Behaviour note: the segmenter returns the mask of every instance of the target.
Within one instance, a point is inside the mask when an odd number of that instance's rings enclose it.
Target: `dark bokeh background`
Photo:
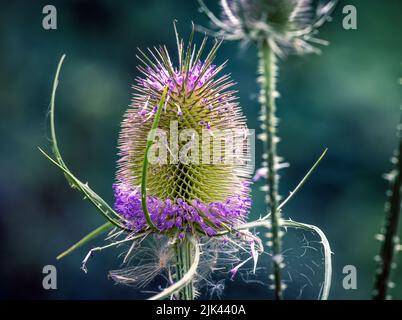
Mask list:
[[[0,298],[77,299],[143,298],[131,288],[116,286],[107,277],[107,271],[117,267],[116,252],[112,250],[98,254],[89,266],[90,272],[86,275],[78,268],[89,247],[78,250],[62,261],[54,260],[57,254],[103,221],[88,203],[81,200],[81,195],[69,189],[61,173],[39,154],[35,146],[49,146],[48,109],[52,82],[57,62],[63,53],[67,54],[57,98],[57,124],[61,150],[74,173],[86,180],[111,203],[116,156],[116,142],[121,118],[130,100],[131,85],[136,74],[136,48],[166,43],[170,49],[175,49],[172,20],[179,19],[178,27],[184,36],[188,34],[191,20],[207,26],[207,19],[197,11],[196,1],[150,0],[146,1],[51,1],[58,8],[58,31],[42,30],[42,8],[48,1],[14,1],[1,4],[0,19]],[[329,154],[300,193],[286,207],[284,214],[292,219],[318,225],[326,232],[334,251],[332,299],[366,299],[370,297],[375,266],[374,259],[379,245],[374,238],[381,225],[387,184],[381,175],[391,168],[389,159],[396,142],[395,131],[402,97],[398,79],[401,75],[402,45],[400,32],[402,28],[401,0],[373,1],[351,1],[340,3],[331,23],[322,28],[319,36],[332,42],[320,56],[291,57],[280,64],[280,87],[281,97],[278,101],[281,143],[278,150],[292,166],[282,172],[281,191],[285,195],[299,180],[325,147],[329,147]],[[257,128],[257,114],[256,53],[253,47],[240,50],[238,43],[225,43],[218,56],[218,62],[230,58],[227,70],[238,83],[240,101],[247,116],[250,128]],[[238,281],[228,285],[225,298],[264,298],[270,296],[264,290]],[[342,6],[355,3],[358,10],[358,30],[347,31],[342,28]],[[52,263],[58,268],[58,290],[42,290],[42,267]],[[346,291],[342,286],[342,267],[349,264],[355,265],[358,272],[358,289]],[[254,206],[251,217],[257,217],[264,211],[263,196],[256,185],[253,192]],[[391,292],[395,298],[402,298],[402,268],[395,278],[398,286]]]

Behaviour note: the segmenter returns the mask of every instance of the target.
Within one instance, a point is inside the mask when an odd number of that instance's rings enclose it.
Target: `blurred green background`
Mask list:
[[[131,288],[114,285],[107,277],[107,270],[118,268],[117,250],[104,251],[91,260],[87,276],[80,269],[81,261],[90,246],[80,249],[61,261],[55,261],[56,255],[103,221],[89,204],[76,192],[69,189],[61,173],[39,154],[37,146],[49,147],[48,109],[52,82],[57,63],[63,53],[68,54],[60,78],[56,116],[60,147],[67,163],[77,176],[90,182],[94,189],[112,204],[113,198],[111,186],[114,180],[119,125],[132,93],[131,85],[136,75],[136,49],[166,43],[171,50],[175,50],[172,20],[178,18],[178,27],[184,37],[188,35],[191,21],[201,25],[208,25],[207,18],[197,10],[197,1],[163,0],[127,1],[50,1],[58,9],[58,30],[45,31],[42,27],[42,9],[49,1],[16,1],[1,4],[0,22],[0,298],[54,299],[95,299],[140,298],[146,296]],[[373,237],[381,228],[387,183],[381,176],[392,168],[389,159],[396,143],[395,133],[402,96],[398,79],[401,75],[402,47],[401,0],[373,1],[340,1],[332,22],[321,28],[320,37],[332,43],[318,56],[291,57],[280,62],[279,85],[281,97],[278,101],[280,143],[279,152],[292,166],[282,172],[281,192],[284,196],[295,186],[326,146],[330,149],[328,155],[302,190],[285,208],[284,215],[295,220],[317,225],[326,232],[334,252],[332,299],[370,299],[375,264],[374,259],[380,245]],[[238,43],[227,42],[218,53],[218,63],[230,58],[226,71],[231,73],[239,91],[240,101],[251,128],[258,128],[257,115],[256,53],[254,47],[240,48]],[[271,294],[264,288],[236,281],[229,284],[223,298],[268,298]],[[46,291],[42,287],[42,267],[48,264],[56,265],[58,272],[58,289]],[[347,4],[356,5],[358,13],[358,30],[342,29],[342,7]],[[357,269],[357,290],[345,290],[342,286],[342,267],[353,264]],[[263,194],[256,183],[253,193],[254,206],[250,216],[255,218],[264,212]],[[396,298],[402,299],[402,267],[393,278],[398,284],[391,294]],[[300,290],[300,284],[289,288],[290,292]],[[261,146],[257,144],[257,161]]]

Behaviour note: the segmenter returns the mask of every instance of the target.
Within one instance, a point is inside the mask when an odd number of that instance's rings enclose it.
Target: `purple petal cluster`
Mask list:
[[[171,232],[177,234],[179,238],[183,238],[186,232],[190,232],[195,228],[209,236],[215,235],[218,229],[222,229],[224,225],[233,227],[244,221],[251,206],[251,200],[249,196],[249,182],[243,182],[243,189],[237,194],[227,197],[224,201],[220,202],[204,203],[199,200],[193,200],[190,204],[180,198],[174,200],[168,199],[163,200],[157,197],[151,196],[147,196],[147,204],[150,215],[153,222],[161,232]],[[125,220],[128,228],[136,232],[142,231],[148,226],[142,209],[141,198],[141,194],[139,188],[134,188],[124,183],[117,183],[113,185],[115,197],[115,209]]]
[[[167,85],[171,92],[177,92],[181,90],[184,84],[185,89],[189,92],[195,89],[201,88],[207,82],[214,76],[214,72],[216,67],[215,65],[211,65],[205,68],[205,64],[199,61],[186,72],[182,72],[176,71],[171,75],[163,65],[159,65],[155,70],[149,67],[147,69],[147,78],[143,80],[143,86],[151,88],[157,91],[163,91],[163,88]]]

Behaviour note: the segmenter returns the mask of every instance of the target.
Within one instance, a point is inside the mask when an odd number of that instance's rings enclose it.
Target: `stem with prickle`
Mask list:
[[[175,246],[176,260],[177,258],[176,272],[177,280],[181,279],[187,273],[191,266],[193,262],[192,255],[192,244],[189,240],[185,238],[182,242],[177,242]],[[194,300],[194,289],[192,281],[184,287],[178,292],[178,296],[179,300]]]
[[[262,128],[265,132],[262,136],[263,138],[265,153],[267,170],[267,176],[266,180],[267,194],[266,200],[270,207],[271,212],[272,236],[272,249],[274,269],[274,277],[275,299],[282,299],[281,272],[281,259],[280,218],[280,210],[278,210],[279,201],[278,186],[279,176],[277,173],[277,163],[278,159],[276,146],[278,141],[276,133],[276,128],[277,124],[275,100],[276,96],[276,71],[277,67],[275,54],[271,49],[268,41],[265,39],[259,43],[260,75],[259,80],[261,88],[260,89],[261,116],[263,121]]]
[[[386,205],[386,218],[384,228],[384,236],[379,257],[378,268],[375,279],[373,299],[378,300],[383,300],[387,299],[387,292],[390,286],[390,277],[393,264],[394,256],[399,245],[399,239],[397,235],[398,229],[398,223],[401,206],[402,167],[402,114],[398,129],[399,146],[392,161],[395,165],[394,171],[390,174],[391,178],[391,188],[388,202]]]

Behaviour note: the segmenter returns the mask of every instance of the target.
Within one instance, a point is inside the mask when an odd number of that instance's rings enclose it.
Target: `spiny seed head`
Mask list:
[[[132,103],[125,114],[119,139],[119,153],[117,181],[114,186],[116,211],[124,217],[129,228],[136,232],[145,229],[147,225],[141,205],[141,196],[140,189],[143,163],[148,135],[153,123],[164,89],[168,87],[168,92],[162,108],[155,141],[147,157],[151,160],[151,153],[155,155],[147,173],[147,204],[151,219],[160,231],[176,236],[180,239],[184,237],[186,232],[199,232],[211,236],[218,230],[243,222],[250,208],[249,186],[251,167],[246,164],[249,152],[249,144],[239,146],[239,142],[247,141],[247,131],[245,119],[236,100],[235,91],[229,89],[234,85],[228,75],[218,76],[224,65],[217,66],[212,63],[220,43],[216,40],[209,53],[202,57],[207,38],[205,37],[198,51],[192,43],[193,32],[186,48],[176,32],[178,51],[178,65],[174,66],[165,45],[145,53],[141,51],[138,57],[142,63],[138,68],[143,76],[136,78],[135,91]]]
[[[228,40],[259,41],[264,39],[268,40],[272,49],[280,56],[289,53],[304,53],[317,52],[318,50],[312,43],[325,44],[327,42],[314,38],[319,28],[330,19],[330,15],[335,7],[337,0],[327,0],[324,4],[320,1],[304,0],[220,0],[221,9],[220,20],[207,8],[202,0],[198,0],[203,11],[207,14],[214,26],[219,29],[217,32],[208,32],[224,37]]]

